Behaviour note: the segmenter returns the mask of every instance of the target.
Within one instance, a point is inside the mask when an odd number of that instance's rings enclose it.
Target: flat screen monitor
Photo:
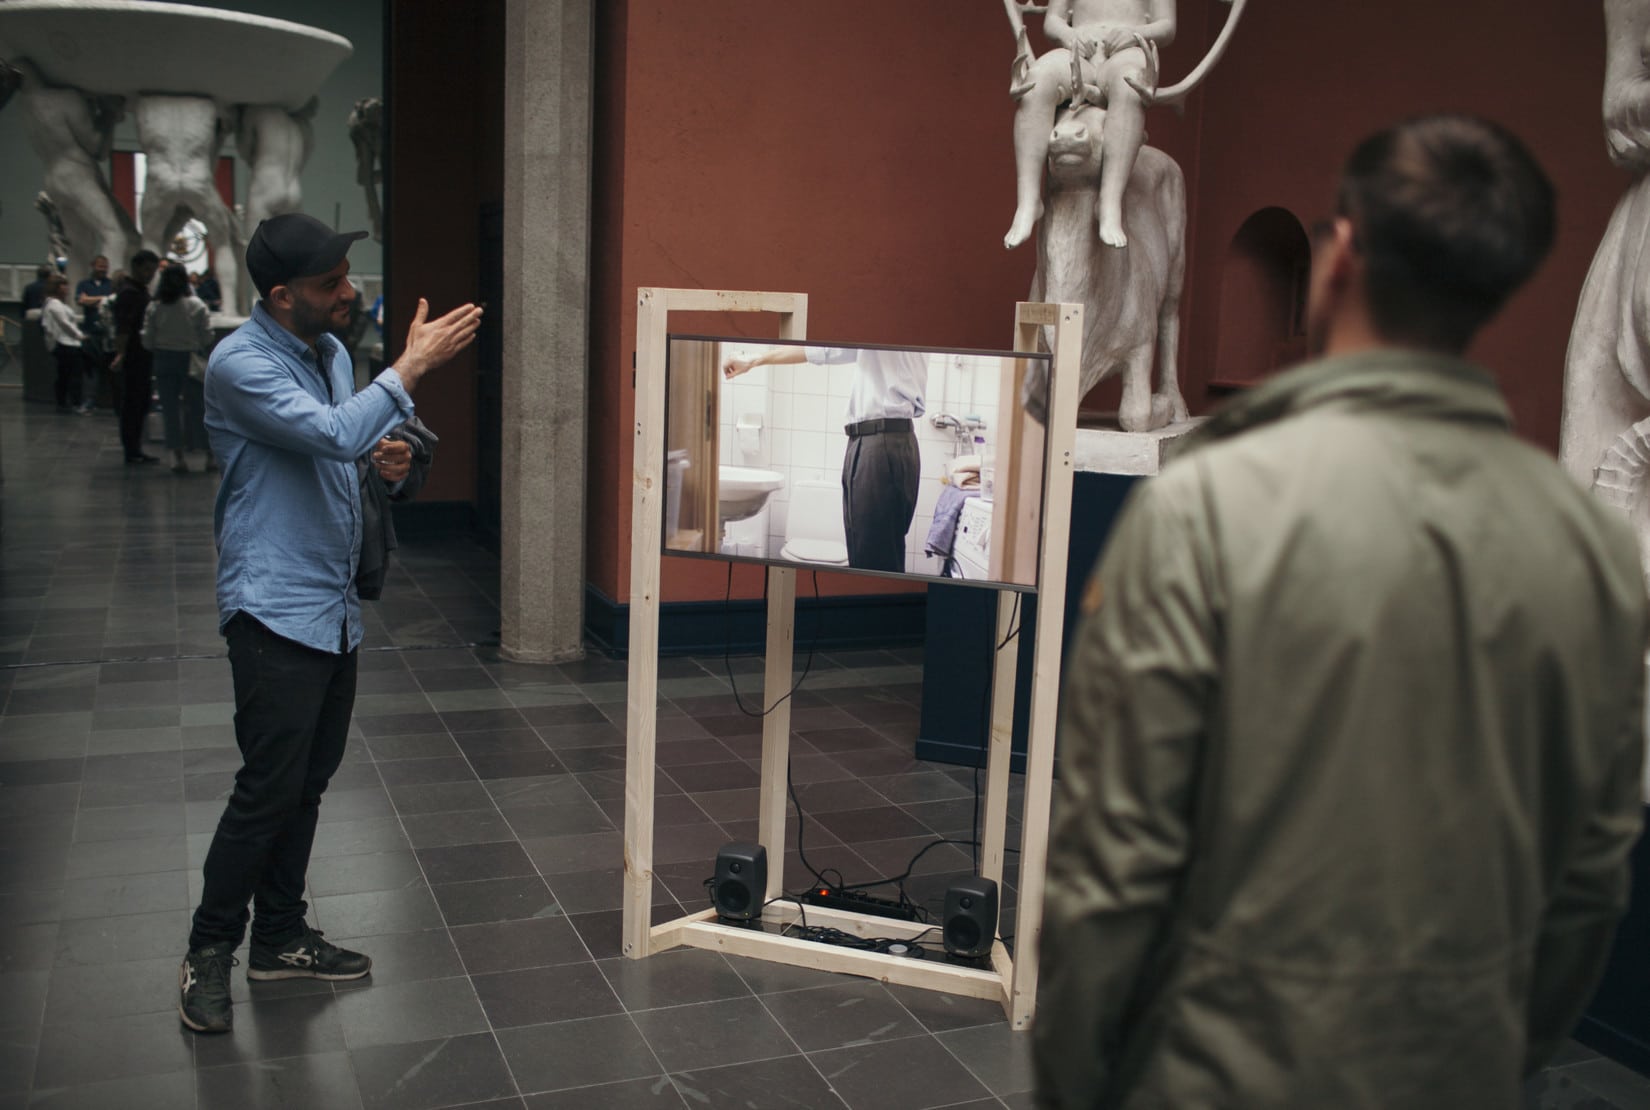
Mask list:
[[[1042,412],[1051,365],[1047,354],[899,347],[673,334],[668,337],[663,552],[672,554],[1025,590],[1036,588],[1047,461]]]

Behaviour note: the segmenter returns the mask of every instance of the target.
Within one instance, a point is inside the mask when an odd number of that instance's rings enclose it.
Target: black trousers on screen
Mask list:
[[[133,343],[137,350],[129,349],[122,362],[120,411],[119,420],[120,435],[126,459],[134,460],[144,455],[142,438],[144,422],[150,408],[153,386],[152,377],[153,355],[148,351]]]
[[[844,528],[850,567],[904,573],[905,569],[905,539],[916,509],[921,465],[915,433],[911,419],[880,419],[847,425],[848,440],[842,474]]]
[[[203,897],[194,915],[189,944],[191,949],[227,940],[239,943],[245,932],[251,901],[254,942],[280,945],[298,933],[308,909],[302,895],[322,795],[342,760],[356,689],[357,653],[330,654],[286,640],[242,611],[226,627],[236,704],[235,729],[243,764],[205,860]]]

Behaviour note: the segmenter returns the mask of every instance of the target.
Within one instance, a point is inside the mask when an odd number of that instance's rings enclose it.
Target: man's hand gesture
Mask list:
[[[424,374],[448,361],[473,341],[482,317],[482,308],[474,304],[465,304],[432,321],[427,320],[429,308],[427,300],[420,297],[414,318],[409,328],[406,346],[395,366],[405,388],[410,394]]]

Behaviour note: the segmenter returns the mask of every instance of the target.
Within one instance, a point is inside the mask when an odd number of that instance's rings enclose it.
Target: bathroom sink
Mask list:
[[[741,520],[755,515],[762,509],[773,492],[783,487],[785,480],[782,474],[773,470],[741,466],[723,465],[719,467],[719,512],[722,523]]]

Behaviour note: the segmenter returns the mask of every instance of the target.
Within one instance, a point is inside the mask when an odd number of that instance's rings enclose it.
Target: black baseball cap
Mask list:
[[[366,231],[336,232],[321,221],[302,213],[293,212],[269,217],[260,222],[247,245],[246,260],[248,271],[261,296],[267,296],[275,286],[288,284],[292,279],[325,273],[338,264],[346,255],[352,243],[368,236]]]

